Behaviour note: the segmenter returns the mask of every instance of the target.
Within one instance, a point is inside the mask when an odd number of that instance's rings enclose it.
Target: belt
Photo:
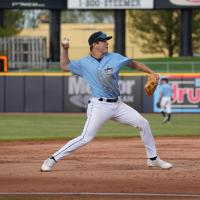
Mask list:
[[[100,98],[97,100],[101,101],[113,103],[118,101],[118,98],[112,99],[104,98]]]

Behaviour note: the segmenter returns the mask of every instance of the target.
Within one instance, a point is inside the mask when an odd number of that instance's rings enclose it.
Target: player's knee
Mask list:
[[[140,121],[140,128],[145,128],[150,126],[148,120],[147,120],[144,118],[143,117]]]
[[[82,141],[85,145],[86,144],[92,141],[94,137],[89,136],[85,137],[87,136],[83,137]]]

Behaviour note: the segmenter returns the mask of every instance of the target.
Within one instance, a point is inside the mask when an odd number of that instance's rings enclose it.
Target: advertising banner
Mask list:
[[[172,105],[172,112],[189,112],[200,113],[200,76],[180,76],[176,75],[178,76],[164,76],[169,79],[169,82],[172,86],[173,90]],[[156,103],[158,102],[159,96],[159,85],[158,88],[155,93],[154,96],[154,101],[153,106],[154,108],[154,112],[160,112],[160,109],[157,108]]]
[[[12,9],[10,8],[17,9],[23,9],[27,8],[38,9],[62,9],[66,8],[66,1],[64,0],[31,0],[1,0],[0,4],[0,8],[7,8]]]
[[[86,84],[82,78],[77,76],[70,76],[65,79],[65,111],[68,112],[81,112],[86,111],[89,98],[91,97],[90,93],[90,89]],[[135,108],[136,110],[141,111],[141,92],[143,92],[141,89],[141,83],[142,77],[121,77],[119,81],[119,84],[121,93],[121,97],[122,101]]]
[[[68,9],[153,9],[154,4],[154,0],[69,0],[67,1],[68,5]]]
[[[175,5],[184,6],[200,6],[200,0],[170,0],[171,3]]]
[[[158,9],[173,8],[173,9],[188,8],[200,8],[200,0],[161,0],[163,1],[159,0],[155,0],[155,8]]]

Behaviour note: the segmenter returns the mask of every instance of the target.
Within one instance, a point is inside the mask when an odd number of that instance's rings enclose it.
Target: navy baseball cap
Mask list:
[[[168,81],[168,78],[165,78],[165,77],[160,80],[163,81],[164,81],[168,83],[169,79]]]
[[[108,36],[104,33],[100,31],[94,33],[89,37],[88,41],[89,45],[91,45],[96,42],[98,41],[102,41],[109,40],[113,37],[112,36]]]

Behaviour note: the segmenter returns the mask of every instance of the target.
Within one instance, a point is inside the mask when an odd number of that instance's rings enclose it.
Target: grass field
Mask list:
[[[11,141],[16,140],[38,140],[42,139],[46,140],[57,139],[62,139],[71,138],[79,135],[83,128],[86,119],[85,114],[10,114],[0,114],[0,140],[2,141],[7,140]],[[144,114],[144,117],[148,119],[151,125],[154,136],[200,136],[200,132],[199,125],[200,122],[198,114],[174,114],[172,117],[172,124],[163,124],[161,115],[157,114]],[[138,136],[138,129],[125,125],[120,124],[113,121],[108,121],[102,128],[98,133],[97,137],[129,137]]]

